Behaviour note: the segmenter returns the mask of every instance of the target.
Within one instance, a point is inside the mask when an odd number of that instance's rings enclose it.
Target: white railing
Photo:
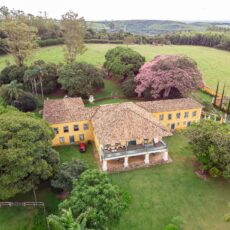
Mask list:
[[[141,155],[145,153],[158,153],[158,152],[163,150],[167,150],[167,146],[162,140],[161,142],[161,146],[157,147],[151,144],[152,145],[143,145],[142,147],[138,147],[138,144],[136,149],[129,149],[129,147],[126,148],[128,149],[120,150],[115,150],[114,152],[103,150],[105,149],[100,150],[102,151],[102,156],[104,159],[108,159],[121,158],[125,156],[130,156]]]

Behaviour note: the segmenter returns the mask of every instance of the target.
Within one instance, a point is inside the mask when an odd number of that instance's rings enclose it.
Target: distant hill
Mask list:
[[[181,31],[204,31],[209,27],[213,26],[222,27],[230,27],[230,22],[184,22],[164,20],[117,20],[115,21],[91,21],[87,22],[87,26],[94,29],[98,31],[103,29],[107,30],[111,32],[117,32],[121,30],[127,32],[129,32],[133,34],[146,35],[152,35],[165,34],[170,32]]]

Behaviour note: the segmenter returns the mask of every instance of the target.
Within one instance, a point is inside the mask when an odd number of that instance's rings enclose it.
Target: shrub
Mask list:
[[[1,71],[0,78],[0,85],[3,84],[8,84],[12,81],[16,80],[19,83],[23,83],[23,77],[25,72],[27,68],[28,67],[22,66],[11,65],[6,67]]]
[[[61,166],[59,171],[57,175],[51,181],[51,185],[53,188],[60,189],[66,191],[71,191],[72,189],[72,184],[74,179],[79,179],[80,175],[87,169],[86,165],[82,162],[78,160],[71,160],[73,161],[63,163]]]
[[[27,112],[36,110],[37,106],[37,99],[29,92],[23,92],[18,98],[18,99],[13,102],[13,106],[14,106],[20,110],[24,112]]]
[[[40,47],[43,47],[57,45],[64,44],[64,39],[62,38],[54,38],[52,39],[38,40],[37,42]]]

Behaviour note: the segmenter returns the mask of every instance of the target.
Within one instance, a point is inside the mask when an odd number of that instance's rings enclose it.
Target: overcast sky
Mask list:
[[[137,0],[139,1],[133,0],[0,0],[0,6],[4,5],[12,9],[22,9],[27,13],[38,14],[39,11],[44,11],[48,12],[48,15],[52,17],[58,18],[70,9],[77,12],[87,20],[114,20],[119,19],[123,20],[128,19],[146,19],[179,20],[226,20],[230,21],[230,0]]]

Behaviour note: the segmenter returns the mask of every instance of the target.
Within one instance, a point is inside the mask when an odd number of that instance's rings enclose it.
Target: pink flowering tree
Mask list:
[[[135,76],[136,87],[135,91],[138,95],[140,97],[147,95],[152,98],[166,98],[171,97],[175,94],[183,96],[198,88],[203,88],[204,84],[201,73],[198,70],[196,62],[189,58],[185,56],[177,55],[161,55],[156,57],[150,62],[146,63],[140,68],[139,73]]]

